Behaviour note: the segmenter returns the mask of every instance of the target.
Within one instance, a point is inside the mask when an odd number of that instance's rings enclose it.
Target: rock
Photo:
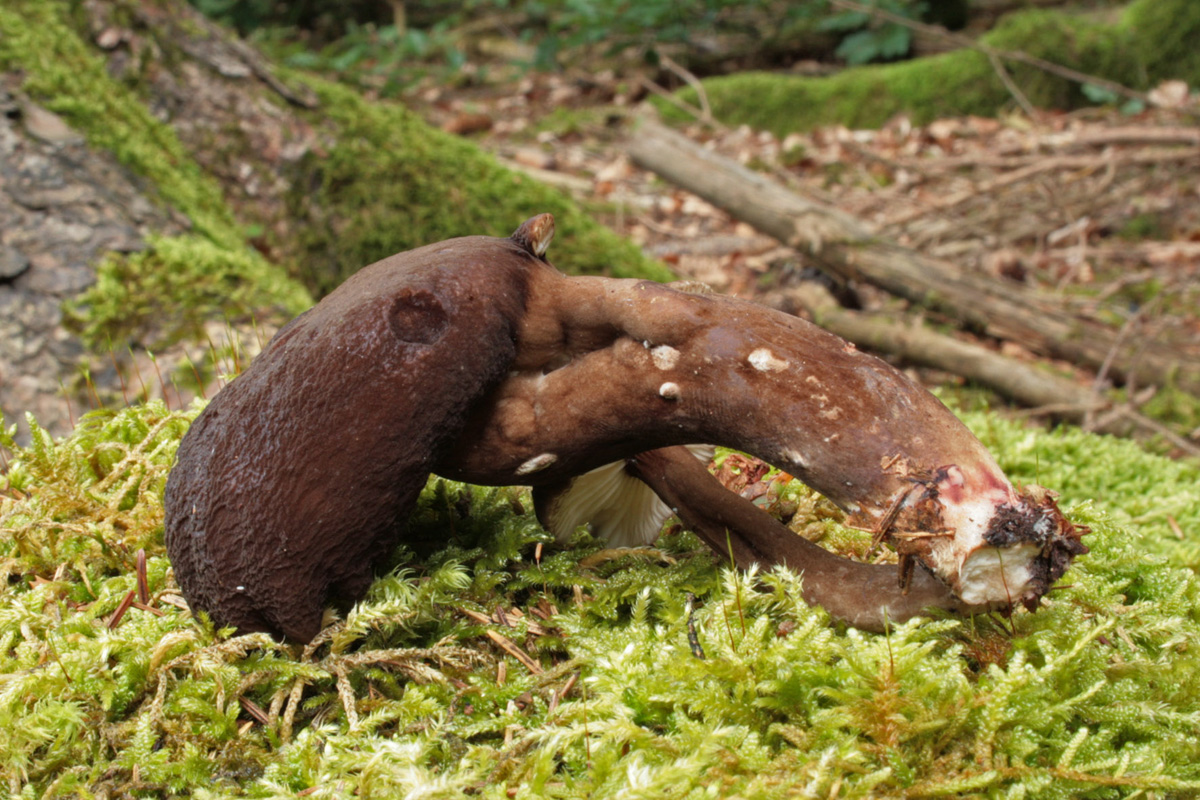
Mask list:
[[[6,245],[0,245],[0,281],[9,281],[20,275],[28,269],[30,265],[29,259],[19,251]]]
[[[79,134],[69,127],[65,121],[56,114],[26,100],[22,102],[20,112],[21,120],[27,132],[36,138],[51,144],[79,144],[84,140]]]
[[[62,297],[71,297],[83,291],[95,283],[96,278],[94,270],[88,265],[72,264],[62,264],[51,255],[43,254],[39,257],[38,268],[27,273],[21,284],[21,288],[38,293]]]

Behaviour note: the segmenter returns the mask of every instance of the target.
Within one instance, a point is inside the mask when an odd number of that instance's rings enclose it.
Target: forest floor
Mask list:
[[[1149,349],[1167,340],[1191,353],[1200,353],[1200,136],[1194,101],[1188,106],[1186,87],[1164,84],[1155,97],[1163,106],[1132,113],[1098,108],[1072,113],[1015,111],[999,118],[942,119],[920,127],[899,116],[878,131],[828,127],[784,137],[702,121],[703,111],[684,133],[713,150],[768,175],[799,194],[850,213],[878,233],[908,247],[994,279],[1040,288],[1076,314],[1105,321]],[[615,229],[670,265],[683,278],[701,281],[724,293],[753,298],[815,275],[804,256],[701,199],[634,165],[624,150],[630,117],[655,88],[647,79],[609,74],[529,74],[467,88],[430,87],[413,93],[406,101],[436,126],[475,140],[511,167],[568,191]],[[1200,445],[1200,421],[1176,399],[1158,403],[1172,408],[1154,410],[1156,390],[1126,387],[1128,401],[1160,418],[1168,417],[1184,441]],[[856,285],[831,287],[842,305],[903,315],[907,304],[875,288]],[[1051,368],[1086,386],[1106,389],[1108,377],[1058,361]],[[1014,340],[983,342],[1011,358],[1032,361],[1037,357]],[[931,383],[956,382],[952,374],[924,371],[920,377]],[[929,312],[916,312],[925,322],[944,328],[949,321]],[[1188,452],[1177,439],[1173,454]]]

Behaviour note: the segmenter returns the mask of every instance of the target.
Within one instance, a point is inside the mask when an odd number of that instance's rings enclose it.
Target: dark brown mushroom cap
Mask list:
[[[523,315],[529,275],[548,266],[512,239],[471,237],[443,242],[394,256],[361,270],[320,303],[285,326],[246,370],[215,396],[185,436],[166,489],[166,544],[180,585],[193,608],[205,610],[221,624],[280,633],[302,642],[314,637],[328,602],[360,600],[372,579],[371,563],[396,544],[404,521],[436,461],[455,440],[468,413],[507,373],[516,353],[516,330]]]

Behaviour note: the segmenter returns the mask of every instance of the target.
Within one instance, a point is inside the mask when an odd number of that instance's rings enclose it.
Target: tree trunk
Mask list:
[[[392,253],[453,236],[476,234],[508,235],[524,218],[547,211],[556,214],[560,238],[555,261],[562,269],[668,279],[671,275],[562,194],[503,168],[473,143],[430,127],[399,104],[371,100],[350,89],[281,68],[182,0],[2,0],[0,7],[0,411],[4,426],[18,423],[20,442],[28,442],[27,410],[55,435],[67,433],[81,413],[99,404],[120,405],[146,393],[169,397],[172,406],[188,402],[193,376],[204,382],[224,346],[223,337],[242,330],[251,349],[303,302],[289,274],[325,291],[355,270]],[[63,309],[96,283],[98,264],[104,276],[73,329],[64,326]],[[233,300],[244,287],[281,291],[248,309]],[[185,319],[208,321],[209,330],[194,340]],[[196,290],[193,275],[212,279],[214,290]],[[78,327],[102,332],[81,340]],[[172,379],[186,374],[181,393]]]

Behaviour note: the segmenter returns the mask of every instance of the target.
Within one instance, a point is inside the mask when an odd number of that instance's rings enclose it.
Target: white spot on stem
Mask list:
[[[658,392],[661,397],[668,400],[678,400],[681,394],[679,386],[673,382],[664,382],[659,388]]]
[[[661,345],[653,348],[650,352],[653,362],[656,367],[661,370],[668,370],[674,368],[677,363],[681,353],[676,349],[667,345]]]
[[[799,451],[792,449],[784,451],[782,454],[789,464],[801,468],[807,468],[808,464],[806,460]]]
[[[772,351],[766,348],[758,348],[750,353],[748,360],[751,365],[756,369],[763,372],[772,372],[781,371],[789,367],[789,362],[775,356]]]
[[[516,469],[515,474],[519,476],[531,474],[542,470],[550,466],[557,461],[557,455],[552,453],[545,453],[534,457],[523,463]]]

